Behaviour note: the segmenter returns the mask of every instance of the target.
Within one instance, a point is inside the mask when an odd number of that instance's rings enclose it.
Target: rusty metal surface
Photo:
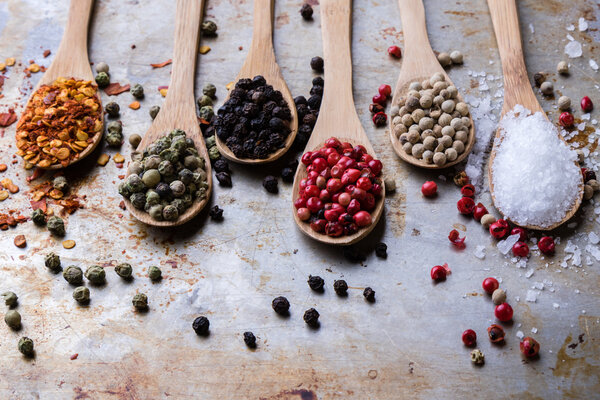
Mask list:
[[[388,59],[384,49],[403,40],[396,1],[355,0],[353,30],[354,93],[359,115],[388,173],[399,183],[396,194],[386,199],[385,217],[360,247],[368,251],[380,240],[389,244],[387,261],[379,259],[370,251],[366,262],[354,265],[343,258],[340,249],[325,248],[297,231],[290,211],[291,185],[281,184],[279,195],[266,194],[260,182],[267,173],[277,174],[280,166],[251,169],[233,166],[233,189],[216,187],[211,201],[225,209],[225,221],[215,224],[204,213],[187,226],[170,231],[145,228],[118,207],[117,176],[124,173],[112,160],[103,168],[94,163],[98,154],[115,152],[102,148],[67,174],[77,193],[86,195],[85,208],[68,217],[66,239],[75,239],[77,246],[68,251],[45,230],[28,223],[0,233],[0,290],[16,291],[24,327],[19,333],[0,325],[0,397],[12,399],[53,398],[157,399],[162,398],[243,399],[540,398],[591,398],[600,392],[600,262],[592,257],[590,265],[560,267],[569,238],[582,249],[590,244],[582,234],[599,230],[593,203],[586,205],[571,228],[563,228],[556,256],[544,259],[534,254],[523,269],[498,253],[494,242],[477,223],[458,216],[454,205],[460,194],[447,173],[448,182],[402,163],[393,153],[385,130],[373,128],[368,111],[369,100],[381,83],[394,84],[401,62]],[[153,70],[148,65],[171,58],[174,6],[170,1],[111,1],[97,1],[90,32],[90,61],[109,63],[112,81],[142,83],[147,93],[139,111],[129,110],[130,93],[113,98],[120,104],[125,135],[144,132],[151,122],[147,110],[162,100],[155,87],[168,84],[170,67]],[[569,33],[584,44],[584,57],[571,60],[573,76],[554,85],[577,100],[585,94],[598,100],[597,75],[588,65],[589,58],[597,55],[598,6],[591,0],[567,2],[530,0],[518,2],[528,71],[555,71]],[[488,96],[493,106],[482,126],[499,114],[501,82],[501,70],[488,10],[484,0],[425,2],[432,48],[441,52],[460,48],[465,55],[465,65],[448,72],[471,101]],[[43,49],[56,50],[66,18],[67,1],[8,0],[0,2],[0,58],[13,57],[25,64],[10,71],[3,87],[2,111],[16,102],[20,113],[30,87],[41,75],[24,80],[22,69],[31,58],[46,66],[52,58],[42,58]],[[219,38],[201,41],[213,49],[199,58],[196,86],[212,81],[218,88],[219,103],[225,96],[224,86],[235,77],[251,41],[251,1],[208,0],[206,14],[219,24]],[[318,5],[314,22],[303,22],[298,13],[301,0],[276,2],[275,50],[293,95],[307,94],[313,76],[307,63],[321,51]],[[132,283],[125,283],[107,266],[108,285],[92,289],[90,306],[78,307],[71,298],[72,290],[60,275],[51,275],[43,265],[43,256],[51,250],[60,254],[65,265],[132,263],[136,274]],[[507,344],[491,347],[484,330],[494,321],[492,300],[481,294],[480,282],[489,275],[501,278],[515,312],[514,323],[507,326]],[[0,204],[1,212],[11,208],[29,211],[23,164],[12,164],[14,124],[0,138],[0,162],[10,166],[0,177],[11,177],[22,191]],[[476,329],[486,366],[473,367],[459,337],[465,328]],[[519,353],[517,331],[536,337],[542,346],[540,359],[526,362]],[[450,248],[446,237],[453,224],[466,231],[468,248],[460,253]],[[429,278],[430,267],[447,261],[453,272],[447,281],[434,286]],[[291,318],[280,318],[271,311],[270,302],[277,295],[287,296],[291,303]],[[207,338],[196,337],[190,324],[201,313],[211,320],[211,335]],[[36,358],[25,360],[15,347],[22,334],[35,340]],[[141,315],[132,311],[131,298],[137,290],[149,294],[150,311]],[[422,181],[435,178],[441,188],[436,200],[426,200],[418,192]],[[305,326],[301,314],[312,306],[321,312],[321,328],[313,331]],[[322,275],[327,283],[325,294],[312,293],[305,282],[309,273]],[[144,272],[151,264],[161,265],[165,277],[161,283],[151,284]],[[351,285],[348,298],[337,297],[332,290],[333,280],[342,277]],[[258,336],[258,350],[248,351],[240,335],[249,329]],[[587,32],[566,32],[565,27],[584,16],[591,26]],[[535,304],[524,299],[535,282],[546,283]],[[362,287],[374,287],[378,302],[370,305],[362,299]],[[14,247],[13,238],[24,233],[29,243],[24,250]],[[490,91],[482,91],[476,71],[485,72]],[[485,246],[485,259],[475,257],[476,246]],[[543,108],[553,112],[553,101],[542,101]],[[490,205],[487,192],[480,199]],[[126,143],[120,152],[130,154]]]

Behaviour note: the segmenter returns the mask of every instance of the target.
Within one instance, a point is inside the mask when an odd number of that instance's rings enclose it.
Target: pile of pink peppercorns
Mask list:
[[[382,127],[386,125],[387,121],[387,115],[385,112],[385,108],[389,99],[390,101],[392,97],[392,90],[391,85],[383,84],[378,87],[378,92],[372,99],[372,103],[369,107],[369,111],[371,112],[373,124],[378,127]],[[401,58],[402,54],[401,48],[395,45],[391,45],[387,50],[390,57],[398,59]]]
[[[377,201],[381,199],[383,188],[381,179],[382,163],[368,154],[364,146],[360,145],[354,146],[347,142],[343,142],[333,137],[326,141],[324,146],[318,150],[304,153],[300,161],[306,166],[307,177],[300,181],[298,197],[294,202],[298,218],[303,221],[309,222],[312,230],[333,237],[356,234],[359,229],[371,225],[372,221],[371,211],[375,209]]]

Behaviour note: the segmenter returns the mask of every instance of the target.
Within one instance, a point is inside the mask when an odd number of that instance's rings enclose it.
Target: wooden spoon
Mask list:
[[[438,61],[431,47],[427,33],[424,8],[422,0],[398,0],[401,13],[401,19],[404,38],[404,54],[401,69],[395,89],[391,105],[397,105],[399,101],[409,90],[410,84],[415,81],[421,82],[439,72],[445,77],[446,82],[453,84],[449,77]],[[475,142],[475,134],[473,121],[470,114],[471,124],[468,134],[468,139],[463,153],[458,155],[457,159],[440,167],[435,164],[429,164],[422,159],[418,159],[405,152],[400,141],[393,132],[392,118],[389,121],[390,139],[393,147],[398,156],[407,162],[418,167],[429,169],[440,169],[452,166],[464,160],[470,152]],[[462,95],[458,94],[457,101],[463,101]]]
[[[198,53],[199,30],[205,0],[177,0],[175,34],[171,80],[164,103],[149,129],[144,136],[136,151],[143,152],[148,146],[174,129],[183,129],[189,138],[193,140],[196,148],[201,156],[205,159],[205,168],[208,186],[206,199],[200,201],[196,200],[176,221],[158,221],[142,210],[138,210],[125,198],[125,204],[130,213],[143,223],[154,226],[167,227],[180,225],[188,221],[201,211],[208,202],[212,188],[212,173],[209,158],[198,122],[194,97],[195,66]]]
[[[522,105],[533,113],[540,112],[547,118],[532,89],[529,81],[523,54],[517,10],[515,0],[488,0],[488,2],[500,55],[504,78],[504,102],[501,114],[501,118],[518,104]],[[548,227],[541,227],[533,225],[520,225],[526,228],[536,230],[552,230],[571,218],[579,208],[583,197],[583,178],[580,176],[580,192],[576,201],[562,220]],[[495,140],[491,154],[488,169],[489,182],[492,199],[495,203],[492,166],[495,158],[498,140]],[[500,128],[496,132],[496,139],[501,139]],[[503,214],[502,209],[495,205],[498,210]],[[518,225],[518,221],[510,221]],[[563,137],[559,134],[560,139],[564,141]]]
[[[276,61],[272,39],[273,30],[274,0],[254,0],[253,23],[253,34],[251,46],[244,63],[235,81],[236,82],[243,78],[252,78],[261,74],[273,88],[281,92],[290,109],[292,117],[289,127],[291,131],[286,139],[284,147],[270,154],[268,158],[262,159],[239,158],[215,135],[217,148],[224,157],[234,162],[245,164],[262,164],[271,162],[278,159],[287,152],[293,143],[298,129],[298,119],[295,104],[291,93],[285,82],[279,66]]]
[[[354,104],[352,89],[351,34],[351,8],[352,0],[320,0],[325,75],[324,92],[318,119],[304,152],[314,150],[322,147],[325,141],[331,137],[336,137],[343,142],[348,142],[354,145],[363,145],[369,154],[377,158],[374,151],[357,115]],[[294,218],[301,231],[312,238],[324,243],[335,245],[350,245],[364,238],[376,225],[382,214],[385,195],[385,187],[383,187],[381,198],[377,200],[376,208],[371,212],[372,222],[368,227],[362,228],[356,233],[335,238],[314,231],[310,228],[310,224],[299,219],[294,206],[292,206]],[[307,177],[306,166],[300,163],[296,172],[292,193],[295,200],[298,196],[300,181]]]
[[[71,0],[67,22],[63,37],[53,61],[46,71],[36,87],[34,93],[42,85],[50,85],[60,77],[91,81],[94,82],[94,77],[89,63],[87,45],[88,27],[89,21],[93,7],[94,0]],[[81,160],[91,153],[97,146],[101,142],[103,130],[101,130],[92,137],[92,142],[82,152],[78,153],[78,157],[70,161],[69,165]],[[61,164],[57,163],[45,168],[46,169],[60,169],[65,167]],[[97,96],[101,106],[101,99],[99,93]],[[102,114],[101,112],[103,122],[103,111]]]

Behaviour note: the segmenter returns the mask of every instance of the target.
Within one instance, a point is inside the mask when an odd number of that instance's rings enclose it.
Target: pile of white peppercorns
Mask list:
[[[458,92],[455,86],[445,81],[445,76],[439,72],[422,82],[411,82],[407,95],[399,99],[399,103],[391,108],[392,124],[393,132],[402,145],[403,151],[415,158],[440,167],[457,159],[459,155],[463,153],[469,140],[471,121],[467,104],[458,99]]]

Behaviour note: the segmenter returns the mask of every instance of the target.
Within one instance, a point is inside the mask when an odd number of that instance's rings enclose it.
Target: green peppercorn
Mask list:
[[[210,160],[214,161],[215,160],[219,159],[221,156],[221,155],[217,147],[215,146],[213,147],[211,147],[208,152]]]
[[[153,205],[149,210],[148,212],[150,216],[154,219],[159,221],[163,220],[163,205],[157,204],[158,205]]]
[[[65,280],[69,283],[73,285],[79,285],[83,283],[83,273],[80,267],[73,265],[71,265],[66,268],[63,272],[63,276]]]
[[[138,209],[142,210],[145,208],[146,204],[146,197],[144,193],[140,192],[136,193],[133,193],[129,198],[129,200],[136,209]]]
[[[118,116],[120,112],[120,106],[115,102],[108,102],[104,107],[105,112],[111,117],[118,117]]]
[[[174,175],[175,171],[174,167],[170,161],[164,160],[163,162],[162,160],[158,167],[158,172],[163,176],[170,176]]]
[[[131,194],[128,189],[126,182],[121,182],[118,187],[118,191],[121,196],[125,197],[129,197]]]
[[[65,229],[64,222],[60,217],[56,216],[53,216],[48,219],[47,223],[47,227],[49,231],[53,234],[57,236],[64,236],[65,234]]]
[[[213,147],[216,146],[216,139],[214,135],[210,136],[205,138],[205,144],[208,150],[209,149]]]
[[[129,142],[131,146],[135,149],[137,148],[142,139],[142,137],[138,134],[133,134],[129,136]]]
[[[85,277],[93,284],[98,285],[104,284],[105,282],[105,269],[97,265],[93,265],[89,267],[88,268],[85,273]]]
[[[178,209],[174,206],[172,205],[168,205],[163,208],[163,212],[162,215],[165,220],[170,221],[174,221],[178,219],[179,215]]]
[[[153,281],[157,281],[161,279],[162,279],[162,273],[161,269],[156,266],[150,266],[148,270],[148,274],[149,278]]]
[[[217,24],[213,21],[209,20],[205,20],[201,25],[201,31],[204,36],[215,36],[217,33],[217,28],[218,30]]]
[[[110,133],[117,133],[121,134],[122,132],[122,123],[119,121],[111,121],[107,126],[107,131]]]
[[[59,271],[61,268],[61,263],[60,258],[57,254],[53,253],[49,253],[44,257],[45,266],[49,269],[55,272]]]
[[[18,350],[24,355],[28,357],[32,357],[34,354],[34,345],[33,341],[29,338],[27,337],[23,337],[19,340],[18,345]]]
[[[150,169],[146,171],[145,171],[143,175],[142,176],[142,180],[145,186],[149,188],[153,188],[156,187],[161,180],[161,173],[156,169]]]
[[[105,72],[100,72],[96,75],[95,79],[96,83],[97,83],[98,87],[103,88],[107,87],[110,83],[110,79],[108,74]]]
[[[132,87],[131,87],[130,91],[133,96],[138,99],[142,99],[144,96],[144,90],[141,84],[136,84]]]
[[[115,268],[115,272],[122,278],[128,280],[132,278],[132,267],[130,264],[126,263],[120,263],[122,264],[118,264]]]
[[[67,180],[65,176],[61,175],[56,177],[53,180],[53,188],[65,193],[69,190],[69,185]]]
[[[155,119],[160,110],[160,107],[155,105],[156,106],[152,106],[149,111],[149,114],[153,120]]]
[[[78,303],[82,304],[86,304],[89,303],[90,299],[90,291],[87,287],[83,286],[80,286],[74,289],[72,296]]]
[[[11,329],[16,330],[20,329],[21,325],[21,315],[15,310],[11,310],[7,311],[4,318],[6,323]]]
[[[127,190],[131,193],[135,193],[143,191],[146,188],[144,183],[141,178],[137,175],[132,174],[127,177],[125,182]]]
[[[37,225],[42,226],[46,224],[46,215],[42,209],[38,208],[33,211],[32,216],[32,221]]]
[[[196,100],[199,108],[201,108],[205,106],[212,106],[213,104],[213,100],[210,96],[204,95]]]
[[[204,85],[203,90],[203,94],[210,97],[210,98],[214,99],[216,95],[216,87],[212,83],[208,83]]]
[[[186,191],[186,187],[182,182],[178,180],[174,180],[169,184],[172,194],[176,197],[180,197],[184,195]]]
[[[110,147],[120,147],[123,141],[123,135],[120,133],[114,132],[110,132],[106,135],[105,139],[107,143]]]
[[[133,306],[138,310],[146,310],[148,307],[148,300],[147,296],[143,293],[138,293],[133,297],[132,302]]]
[[[214,111],[212,106],[204,106],[200,109],[199,113],[199,117],[204,120],[210,122],[214,115]]]
[[[1,296],[4,298],[5,305],[9,307],[10,308],[15,307],[18,301],[18,297],[15,293],[11,291],[3,292]]]

